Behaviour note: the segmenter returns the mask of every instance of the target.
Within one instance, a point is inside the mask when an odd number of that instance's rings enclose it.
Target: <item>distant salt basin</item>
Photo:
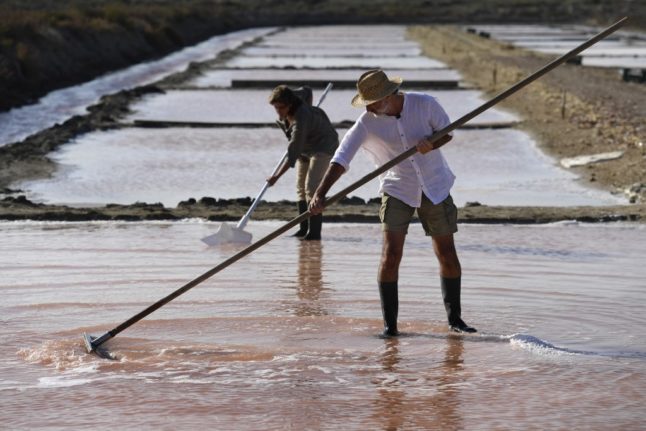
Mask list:
[[[76,205],[101,205],[109,203],[159,202],[172,207],[190,197],[236,198],[256,195],[286,149],[285,136],[276,128],[244,129],[237,128],[213,129],[172,128],[168,129],[129,129],[91,133],[77,138],[74,143],[65,146],[50,156],[61,166],[51,179],[21,183],[15,186],[26,190],[29,198],[38,201]],[[452,195],[459,205],[472,201],[493,205],[541,205],[554,206],[615,204],[623,202],[608,194],[585,188],[578,183],[576,176],[562,169],[552,160],[541,153],[527,134],[513,129],[456,131],[454,140],[441,149],[458,177]],[[292,168],[263,196],[267,201],[295,200],[295,174]],[[333,190],[339,190],[364,176],[375,168],[360,151],[348,171]],[[366,199],[378,196],[378,181],[374,180],[351,194]],[[346,131],[342,129],[337,131],[341,137]]]
[[[169,91],[164,94],[148,95],[132,105],[133,114],[126,119],[127,123],[137,119],[146,120],[230,123],[274,123],[277,118],[274,109],[266,102],[271,90],[179,90]],[[456,119],[478,107],[486,101],[478,90],[431,90],[426,92],[437,98],[452,119]],[[327,96],[322,106],[332,122],[355,121],[363,111],[353,107],[349,103],[357,91],[346,89],[342,90],[334,89]],[[472,120],[470,124],[510,124],[520,120],[516,115],[500,109],[492,108]],[[314,89],[314,100],[318,99],[323,88]],[[414,90],[403,85],[403,91]]]

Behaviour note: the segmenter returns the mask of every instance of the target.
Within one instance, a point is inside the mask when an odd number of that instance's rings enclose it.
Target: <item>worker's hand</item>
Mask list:
[[[322,213],[325,207],[325,196],[318,194],[320,193],[315,193],[309,204],[309,210],[312,215],[316,215]]]
[[[271,186],[273,186],[277,181],[279,177],[275,176],[271,176],[266,179],[266,182]]]
[[[425,137],[420,140],[416,147],[417,149],[421,154],[425,154],[435,149],[435,143],[431,141],[431,135]]]

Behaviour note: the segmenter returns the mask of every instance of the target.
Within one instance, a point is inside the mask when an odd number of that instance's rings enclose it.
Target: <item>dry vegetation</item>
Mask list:
[[[53,89],[85,81],[105,72],[164,55],[183,46],[195,43],[213,35],[252,26],[313,24],[407,22],[416,23],[537,22],[545,23],[568,22],[605,24],[622,15],[631,15],[633,26],[646,27],[646,3],[629,0],[611,2],[596,0],[411,0],[404,2],[389,0],[108,0],[0,0],[0,111],[32,101]]]
[[[135,3],[96,0],[92,1],[59,1],[0,2],[0,106],[0,110],[28,102],[55,88],[70,85],[90,79],[107,71],[128,66],[134,63],[166,54],[187,45],[199,42],[212,35],[240,28],[242,24],[230,18],[224,9],[214,5],[197,2],[139,1]]]

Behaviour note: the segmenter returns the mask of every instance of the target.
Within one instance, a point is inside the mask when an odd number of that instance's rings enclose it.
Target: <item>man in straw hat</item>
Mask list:
[[[323,212],[327,192],[347,169],[358,149],[363,148],[376,165],[381,166],[413,146],[417,146],[417,153],[380,176],[380,192],[383,198],[380,211],[383,233],[382,255],[378,275],[378,280],[384,323],[384,336],[398,336],[397,324],[398,304],[398,271],[409,223],[416,209],[426,235],[432,237],[433,247],[439,263],[442,293],[450,330],[457,332],[477,332],[462,320],[460,299],[461,283],[461,268],[452,236],[457,230],[457,210],[449,193],[455,178],[439,148],[451,140],[452,136],[448,135],[433,144],[428,139],[434,132],[451,124],[448,116],[436,99],[423,93],[398,91],[403,79],[397,77],[390,79],[379,69],[363,73],[356,84],[358,92],[351,102],[353,106],[367,108],[344,137],[310,203],[310,210],[314,215]]]

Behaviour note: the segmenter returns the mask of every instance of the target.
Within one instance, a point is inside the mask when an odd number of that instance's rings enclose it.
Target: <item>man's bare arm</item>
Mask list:
[[[325,207],[325,203],[326,195],[335,182],[345,173],[345,168],[339,164],[332,162],[330,165],[316,191],[309,205],[310,212],[315,215],[322,213]]]
[[[420,153],[425,154],[428,152],[439,148],[447,143],[452,140],[452,136],[447,134],[441,138],[437,141],[432,143],[430,142],[432,135],[424,138],[417,144],[417,148]]]

